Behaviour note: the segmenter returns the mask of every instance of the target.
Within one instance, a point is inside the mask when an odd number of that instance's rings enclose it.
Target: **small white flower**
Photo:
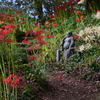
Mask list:
[[[79,51],[81,51],[81,52],[86,48],[84,47],[86,46],[83,45],[79,46]]]
[[[97,33],[99,34],[97,34],[99,38],[100,36],[100,26],[97,27]]]
[[[89,43],[88,42],[85,46],[85,50],[93,48],[91,47],[93,46]]]
[[[95,16],[94,14],[95,18],[100,19],[100,12],[98,12]]]
[[[78,35],[79,35],[81,39],[90,43],[91,42],[97,38],[97,40],[100,36],[100,26],[93,26],[91,27],[87,27],[83,30],[80,31]]]
[[[87,27],[83,30],[88,34],[86,35],[93,33],[93,31],[91,27]]]
[[[92,48],[92,45],[89,43],[85,44],[87,45],[83,45],[79,46],[79,51],[82,52],[83,50],[87,50]]]
[[[86,34],[84,30],[81,30],[78,35],[80,36],[80,37],[85,35]]]
[[[77,3],[79,4],[83,4],[85,1],[86,0],[81,0]]]

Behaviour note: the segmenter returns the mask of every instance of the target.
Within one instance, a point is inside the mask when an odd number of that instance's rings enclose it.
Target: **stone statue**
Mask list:
[[[40,16],[38,16],[40,15],[36,16],[36,24],[40,23],[41,19],[40,21]]]
[[[62,42],[60,46],[62,46],[62,51],[64,51],[64,58],[68,58],[72,55],[74,54],[74,39],[72,35],[72,32],[68,32],[67,35],[68,36],[65,36],[62,40]]]

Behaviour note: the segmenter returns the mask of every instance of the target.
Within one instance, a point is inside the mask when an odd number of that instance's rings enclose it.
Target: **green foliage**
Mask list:
[[[83,65],[90,69],[90,70],[94,70],[99,71],[100,69],[100,63],[97,62],[97,58],[99,57],[100,51],[100,47],[96,46],[92,46],[94,47],[90,49],[82,52],[76,53],[71,57],[70,58],[67,62],[65,69],[67,72],[71,71],[78,68],[79,67],[81,67]]]
[[[89,69],[99,71],[100,69],[100,63],[99,63],[95,61],[91,63],[88,67]]]
[[[31,88],[28,86],[24,86],[24,89],[21,94],[17,95],[19,96],[18,100],[36,100],[36,94],[33,94],[32,90],[33,92],[33,88],[31,86]]]

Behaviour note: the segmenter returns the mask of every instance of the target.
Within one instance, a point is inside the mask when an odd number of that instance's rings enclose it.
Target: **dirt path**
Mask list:
[[[49,89],[50,90],[45,92],[43,91],[42,91],[39,93],[38,100],[97,100],[96,97],[98,96],[99,92],[97,85],[93,85],[92,83],[85,80],[80,79],[74,76],[71,76],[67,74],[62,74],[62,72],[57,72],[55,71],[49,75],[47,75],[47,80]]]

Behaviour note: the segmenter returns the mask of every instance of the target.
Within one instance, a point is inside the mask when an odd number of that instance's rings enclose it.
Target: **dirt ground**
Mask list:
[[[62,74],[62,72],[55,71],[53,72],[48,75],[47,76],[47,80],[46,80],[48,84],[48,89],[50,90],[46,91],[40,91],[38,94],[38,100],[100,100],[100,99],[95,99],[98,97],[100,90],[98,86],[98,85],[92,83],[92,82],[84,80],[85,79],[81,79],[75,76],[72,76],[66,73]],[[97,84],[99,83],[98,81]]]

